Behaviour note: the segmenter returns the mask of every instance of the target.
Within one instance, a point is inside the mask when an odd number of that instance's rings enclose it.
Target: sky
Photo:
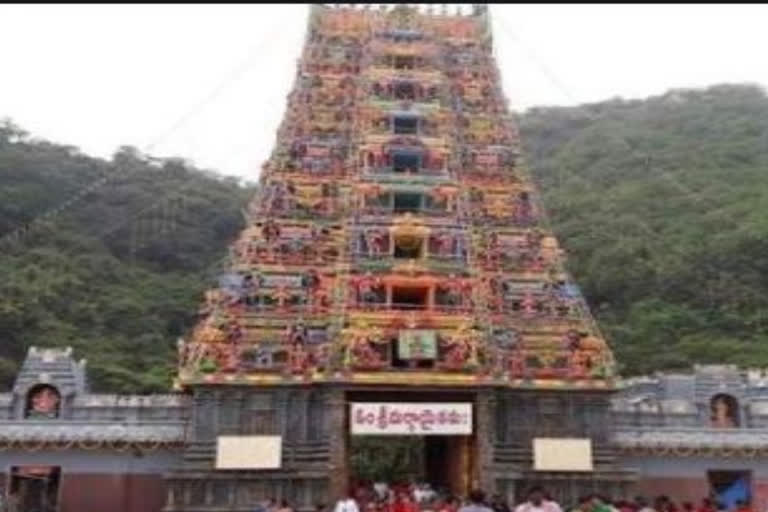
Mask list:
[[[269,156],[292,84],[306,29],[308,8],[305,4],[270,4],[4,5],[0,5],[0,118],[8,117],[35,136],[78,147],[87,154],[108,157],[121,145],[132,145],[152,155],[184,157],[199,167],[256,181],[263,161]],[[768,33],[764,28],[768,5],[705,5],[495,4],[490,6],[494,32],[494,49],[510,106],[518,112],[534,106],[573,105],[619,97],[630,99],[661,94],[672,88],[704,87],[719,83],[753,83],[768,86],[768,67],[765,63]]]

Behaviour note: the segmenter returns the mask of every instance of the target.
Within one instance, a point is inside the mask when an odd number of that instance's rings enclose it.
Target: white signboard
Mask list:
[[[218,436],[217,444],[216,469],[276,469],[281,467],[281,436]]]
[[[350,430],[353,435],[471,435],[473,427],[472,408],[472,403],[351,403]]]
[[[534,456],[534,471],[593,471],[593,465],[591,439],[571,438],[534,438],[533,442]]]

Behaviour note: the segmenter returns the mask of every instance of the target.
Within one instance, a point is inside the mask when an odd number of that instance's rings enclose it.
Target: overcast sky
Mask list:
[[[0,5],[0,118],[9,117],[35,135],[79,147],[87,153],[107,157],[120,145],[132,145],[158,156],[183,156],[200,166],[255,180],[262,161],[269,155],[293,79],[306,27],[308,8],[304,5],[233,5]],[[510,104],[518,111],[535,105],[569,105],[614,97],[639,98],[662,93],[670,88],[699,87],[725,82],[768,83],[765,52],[768,47],[768,5],[513,5],[491,5],[495,49]]]

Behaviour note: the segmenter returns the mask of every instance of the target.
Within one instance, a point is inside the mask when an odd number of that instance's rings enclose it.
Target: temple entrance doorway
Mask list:
[[[16,498],[18,505],[18,510],[23,511],[56,512],[58,508],[58,496],[60,476],[60,468],[56,466],[19,466],[12,468],[11,475],[10,491]]]
[[[379,391],[347,392],[348,412],[347,458],[348,464],[349,489],[360,501],[368,501],[376,496],[376,486],[380,487],[384,484],[395,494],[404,492],[408,488],[421,487],[428,497],[432,492],[442,495],[466,496],[472,485],[476,468],[476,441],[474,419],[474,395],[470,393]]]
[[[747,503],[751,501],[751,490],[752,478],[751,471],[726,471],[710,470],[708,473],[708,478],[711,494],[717,502],[722,503],[728,510],[735,509],[739,502]]]

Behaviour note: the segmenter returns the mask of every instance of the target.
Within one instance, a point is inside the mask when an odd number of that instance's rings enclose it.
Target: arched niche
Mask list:
[[[740,412],[738,400],[734,396],[724,393],[720,393],[713,396],[710,400],[710,410],[711,426],[718,428],[735,428],[739,426]]]
[[[24,417],[32,419],[55,419],[59,417],[61,406],[61,395],[56,387],[49,384],[39,384],[30,388],[26,395],[24,411]]]

